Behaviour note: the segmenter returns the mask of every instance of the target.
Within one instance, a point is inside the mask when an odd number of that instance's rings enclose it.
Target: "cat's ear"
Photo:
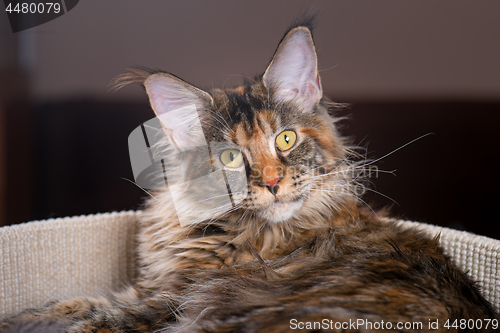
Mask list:
[[[200,118],[205,111],[210,108],[213,102],[212,97],[207,93],[197,88],[174,76],[166,73],[158,73],[149,76],[143,83],[149,97],[151,106],[156,114],[160,119],[165,132],[172,142],[178,149],[183,150],[199,146],[206,145],[205,140],[201,126]]]
[[[274,99],[278,102],[292,102],[302,108],[304,112],[312,111],[313,107],[322,97],[322,90],[317,63],[317,57],[311,33],[309,29],[301,26],[290,30],[284,37],[275,53],[271,62],[263,75],[263,80],[266,87],[271,93]]]

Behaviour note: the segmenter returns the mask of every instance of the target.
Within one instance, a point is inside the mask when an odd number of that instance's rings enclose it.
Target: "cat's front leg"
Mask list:
[[[147,299],[137,301],[131,304],[120,304],[105,298],[89,298],[81,297],[70,300],[51,303],[42,308],[26,310],[11,318],[4,320],[0,325],[0,333],[62,333],[82,333],[113,333],[134,331],[143,332],[151,332],[160,329],[175,318],[173,310],[174,308],[172,300],[165,294]]]
[[[19,332],[27,333],[38,332],[66,332],[68,328],[76,322],[84,320],[91,317],[95,311],[104,311],[113,307],[110,300],[103,298],[93,298],[79,297],[74,299],[48,303],[43,307],[26,310],[10,318],[4,319],[0,325],[0,332],[10,333]]]

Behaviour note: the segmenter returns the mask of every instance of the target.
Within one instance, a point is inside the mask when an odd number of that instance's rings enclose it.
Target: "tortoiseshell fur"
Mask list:
[[[295,24],[285,36],[265,74],[232,89],[204,92],[165,72],[142,69],[130,70],[116,81],[118,86],[134,82],[145,85],[155,112],[159,113],[155,92],[157,81],[173,86],[197,103],[206,142],[232,142],[242,148],[249,191],[242,203],[231,212],[222,212],[215,218],[184,226],[179,223],[170,193],[160,190],[147,202],[141,221],[138,250],[139,276],[136,283],[125,290],[100,299],[82,298],[53,302],[41,308],[28,310],[4,321],[0,328],[4,332],[289,332],[292,320],[299,322],[320,322],[325,319],[335,322],[364,319],[374,322],[423,322],[423,330],[403,329],[399,332],[448,332],[444,327],[432,331],[427,324],[438,319],[442,325],[447,319],[497,318],[495,310],[480,294],[473,282],[450,262],[439,246],[437,238],[432,239],[413,229],[405,229],[366,208],[355,194],[356,179],[351,172],[360,166],[350,160],[354,154],[336,129],[335,105],[322,96],[317,68],[311,65],[313,75],[303,93],[280,88],[272,71],[287,55],[286,43],[296,37],[305,49],[311,42],[309,24]],[[297,134],[297,141],[292,150],[281,151],[269,144],[279,132],[292,128]],[[369,329],[349,327],[332,331],[347,332],[369,332]],[[298,102],[288,99],[287,94],[302,94],[306,96]],[[324,331],[305,328],[297,331]],[[269,185],[279,178],[276,188]],[[311,48],[305,56],[315,53]]]

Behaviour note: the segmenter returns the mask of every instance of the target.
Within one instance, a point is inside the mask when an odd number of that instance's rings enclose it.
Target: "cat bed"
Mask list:
[[[111,213],[38,221],[0,228],[0,317],[18,312],[29,307],[37,307],[51,300],[81,295],[96,296],[104,294],[110,290],[118,290],[133,280],[136,274],[134,267],[135,236],[137,229],[136,225],[141,212],[127,211],[128,212]],[[461,231],[414,222],[400,221],[403,226],[415,226],[433,236],[441,234],[440,242],[455,263],[464,270],[469,272],[470,277],[478,283],[484,295],[496,308],[500,310],[500,241]]]

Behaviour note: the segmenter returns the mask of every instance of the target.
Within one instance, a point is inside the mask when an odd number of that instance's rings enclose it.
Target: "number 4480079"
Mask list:
[[[11,13],[13,12],[18,13],[33,13],[31,14],[40,13],[58,13],[61,11],[61,7],[60,3],[17,3],[13,8],[12,3],[9,3],[6,8],[6,12]]]

